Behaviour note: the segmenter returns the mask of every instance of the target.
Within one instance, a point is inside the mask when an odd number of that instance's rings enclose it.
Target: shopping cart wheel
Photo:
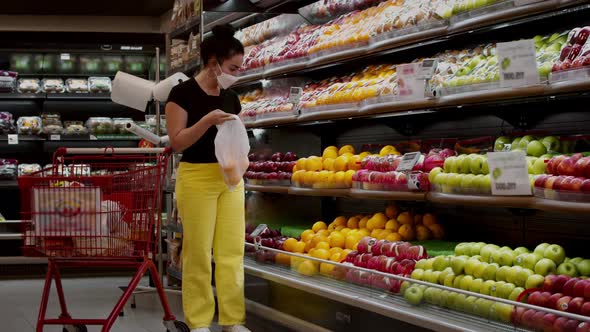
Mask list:
[[[88,332],[88,330],[86,326],[84,325],[70,325],[68,326],[63,328],[63,332]]]
[[[174,325],[176,329],[176,332],[190,332],[190,328],[184,322],[180,321],[174,321]],[[168,329],[167,328],[167,332],[173,332]]]

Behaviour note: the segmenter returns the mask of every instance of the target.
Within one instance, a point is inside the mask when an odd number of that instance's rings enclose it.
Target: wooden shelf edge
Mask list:
[[[426,192],[412,192],[390,191],[373,191],[357,189],[350,189],[350,197],[354,198],[365,199],[393,200],[414,201],[426,201]]]
[[[492,196],[462,195],[458,195],[433,192],[429,192],[427,195],[427,200],[434,203],[453,204],[472,206],[479,206],[498,207],[513,208],[534,209],[535,198],[531,196],[522,197],[512,196]]]
[[[289,188],[291,187],[285,186],[269,186],[261,185],[245,184],[245,189],[248,191],[252,191],[270,193],[288,194],[289,192]]]
[[[306,196],[327,197],[349,197],[350,193],[350,189],[314,189],[308,188],[288,187],[288,193],[292,195]]]

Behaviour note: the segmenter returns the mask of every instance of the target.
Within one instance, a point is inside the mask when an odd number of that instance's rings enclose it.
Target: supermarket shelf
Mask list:
[[[183,24],[177,28],[171,31],[169,34],[170,39],[176,38],[189,33],[192,32],[193,28],[197,27],[200,25],[201,15],[199,15],[194,17],[194,18]]]
[[[270,186],[258,185],[246,184],[245,186],[245,190],[248,191],[262,192],[269,193],[288,194],[290,189],[290,187],[286,186]]]
[[[494,196],[461,195],[459,195],[432,192],[427,193],[427,200],[434,203],[450,204],[457,205],[478,206],[497,207],[512,208],[535,209],[535,197]]]
[[[20,240],[23,238],[23,234],[21,233],[0,233],[0,241],[5,240]]]
[[[5,189],[3,190],[10,189],[18,189],[18,184],[17,180],[0,180],[0,190]]]
[[[367,190],[351,189],[349,194],[351,198],[366,199],[388,200],[405,201],[424,201],[426,198],[426,193],[422,192],[412,192],[390,191],[375,191]]]
[[[98,101],[102,100],[107,101],[111,101],[111,97],[110,94],[98,93],[39,93],[34,94],[28,93],[0,93],[0,101],[5,100],[39,100],[43,101],[48,100],[70,100],[93,101]]]
[[[180,72],[185,74],[188,76],[192,75],[200,66],[200,61],[201,60],[197,59],[189,62],[180,67],[174,68],[171,69],[170,75],[172,75]]]
[[[545,199],[539,198],[534,199],[534,206],[536,209],[550,212],[573,213],[587,214],[590,213],[590,204],[582,202],[572,202],[552,200]]]
[[[359,286],[322,277],[305,277],[289,269],[274,265],[259,264],[249,257],[245,257],[244,262],[245,273],[252,275],[290,287],[321,296],[395,319],[436,331],[522,331],[512,326],[490,321],[463,313],[452,311],[439,307],[426,304],[417,307],[409,305],[403,298],[386,292]]]
[[[34,257],[14,256],[0,256],[0,266],[3,265],[18,265],[41,264],[46,264],[48,260],[47,258],[43,257]]]
[[[350,189],[315,189],[305,188],[289,187],[288,193],[292,195],[306,196],[327,197],[349,197]]]
[[[46,95],[41,93],[34,94],[28,93],[0,93],[0,100],[29,100],[46,99]]]

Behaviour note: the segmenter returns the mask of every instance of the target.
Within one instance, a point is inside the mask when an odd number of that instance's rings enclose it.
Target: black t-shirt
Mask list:
[[[186,128],[191,127],[207,114],[212,111],[218,109],[231,114],[239,114],[241,110],[241,106],[238,96],[230,90],[224,90],[222,89],[219,96],[212,96],[205,93],[194,78],[179,84],[172,89],[169,95],[167,102],[172,102],[183,108],[188,113]],[[182,157],[181,161],[192,163],[217,163],[215,152],[214,142],[217,132],[216,126],[212,126],[198,141],[184,151]]]

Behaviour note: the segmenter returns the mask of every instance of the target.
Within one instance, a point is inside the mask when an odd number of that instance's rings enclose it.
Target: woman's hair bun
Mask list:
[[[212,28],[212,33],[215,37],[220,38],[226,39],[231,38],[233,37],[236,31],[235,30],[231,25],[227,24],[222,24],[224,25],[217,25]]]

